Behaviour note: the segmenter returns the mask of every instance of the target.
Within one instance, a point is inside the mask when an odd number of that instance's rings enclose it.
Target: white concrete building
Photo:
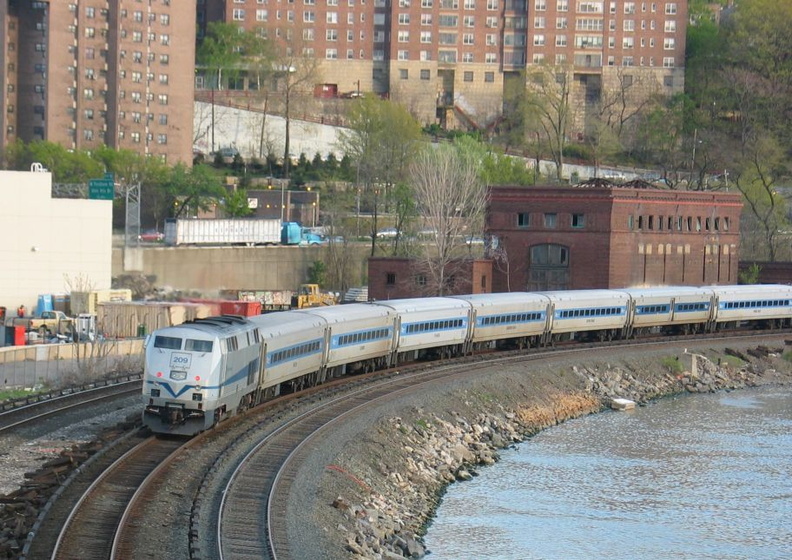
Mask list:
[[[25,304],[29,315],[34,312],[40,294],[66,294],[71,289],[109,289],[111,285],[112,237],[112,200],[60,199],[52,198],[52,175],[48,172],[0,171],[0,221],[3,241],[0,246],[0,306],[6,307],[9,315],[15,313],[20,304]]]

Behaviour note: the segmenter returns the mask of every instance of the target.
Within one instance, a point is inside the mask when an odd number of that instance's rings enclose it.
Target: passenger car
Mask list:
[[[398,236],[398,230],[395,228],[383,228],[377,232],[377,238],[392,238]]]
[[[138,237],[140,241],[151,242],[160,242],[164,240],[164,233],[157,230],[152,229],[141,233]]]

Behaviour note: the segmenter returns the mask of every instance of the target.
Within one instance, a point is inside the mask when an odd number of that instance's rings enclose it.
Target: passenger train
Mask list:
[[[197,320],[155,331],[146,342],[143,393],[143,422],[155,433],[193,435],[213,426],[222,419],[286,391],[298,390],[349,373],[366,372],[424,358],[445,358],[487,349],[537,347],[563,340],[607,340],[628,338],[653,333],[712,332],[741,325],[759,328],[776,328],[792,326],[792,286],[780,285],[723,286],[501,293],[380,301],[272,313],[248,318],[227,315]]]

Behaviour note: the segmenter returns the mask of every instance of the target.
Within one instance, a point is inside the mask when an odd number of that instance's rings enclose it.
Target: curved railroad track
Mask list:
[[[78,558],[85,560],[109,559],[114,546],[116,533],[121,521],[127,517],[127,507],[136,493],[155,469],[168,460],[178,448],[185,444],[183,439],[161,439],[150,437],[136,446],[111,465],[88,489],[72,511],[62,529],[52,554],[52,560],[66,560]]]
[[[137,374],[135,379],[130,378],[110,384],[66,392],[31,402],[7,408],[0,413],[0,433],[53,416],[71,409],[91,405],[104,401],[132,395],[140,392],[141,374]]]

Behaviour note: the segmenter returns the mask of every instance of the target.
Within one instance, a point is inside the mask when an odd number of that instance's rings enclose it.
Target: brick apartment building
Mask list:
[[[743,202],[739,193],[731,193],[619,187],[595,180],[587,187],[492,187],[486,226],[488,233],[498,238],[502,259],[496,260],[493,271],[493,291],[607,288],[661,285],[735,284],[738,280],[739,221]]]
[[[198,25],[213,21],[233,22],[266,36],[285,38],[321,62],[321,81],[325,90],[341,94],[352,91],[374,92],[402,103],[424,123],[441,122],[450,128],[485,127],[495,122],[502,112],[505,85],[511,80],[524,80],[523,72],[546,65],[562,68],[572,76],[573,105],[589,109],[609,94],[624,91],[628,106],[651,94],[672,94],[683,91],[687,1],[663,2],[551,0],[198,0]],[[588,116],[585,111],[575,116],[576,133],[582,133]]]
[[[1,118],[0,150],[17,139],[25,141],[45,140],[55,142],[72,149],[90,149],[104,144],[162,158],[170,163],[191,162],[194,84],[195,30],[196,0],[61,0],[56,1],[0,0],[0,47],[3,59],[0,95]]]

